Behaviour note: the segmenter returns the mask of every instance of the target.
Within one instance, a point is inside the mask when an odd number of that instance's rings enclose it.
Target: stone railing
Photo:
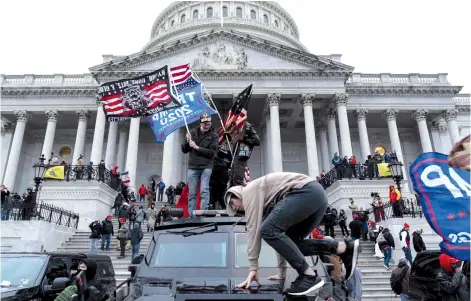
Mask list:
[[[391,74],[387,73],[377,74],[369,74],[353,73],[349,79],[347,80],[347,84],[352,85],[449,85],[447,78],[447,74],[443,73],[435,74]]]
[[[0,84],[3,86],[8,86],[12,87],[19,86],[97,86],[97,83],[91,74],[68,74],[36,75],[30,74],[32,75],[0,75]]]
[[[470,104],[471,96],[470,94],[457,94],[453,99],[456,105],[461,105],[461,106],[465,105],[469,105]]]

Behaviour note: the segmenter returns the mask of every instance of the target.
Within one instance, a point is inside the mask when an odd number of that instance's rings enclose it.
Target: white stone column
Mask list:
[[[76,138],[73,155],[71,165],[75,165],[79,157],[84,154],[84,150],[86,135],[86,130],[88,118],[90,117],[90,113],[89,110],[85,109],[80,109],[82,110],[77,110],[76,112],[78,116],[78,126]]]
[[[322,169],[325,173],[329,171],[330,169],[331,162],[331,158],[329,153],[329,149],[327,135],[327,124],[323,123],[322,123],[318,125],[318,129],[320,137],[321,151],[322,165]]]
[[[272,143],[271,130],[270,113],[267,111],[265,114],[265,126],[266,132],[265,130],[266,140],[266,156],[264,159],[266,167],[265,174],[267,174],[273,172],[272,155],[271,157],[272,149]]]
[[[105,165],[107,169],[112,169],[114,166],[115,162],[116,144],[118,129],[118,122],[116,121],[111,121],[109,124],[109,128],[108,135],[106,151],[105,156]]]
[[[348,94],[338,94],[334,97],[334,101],[337,107],[338,119],[339,123],[339,127],[341,142],[342,152],[341,157],[347,156],[349,159],[353,154],[351,141],[350,130],[348,122],[347,108],[346,106],[348,102]]]
[[[428,110],[426,109],[418,109],[412,113],[412,117],[417,121],[420,138],[421,142],[422,150],[423,153],[429,152],[433,152],[432,144],[430,138],[427,125],[427,118]]]
[[[103,144],[104,140],[106,123],[106,117],[102,105],[100,104],[97,109],[97,113],[94,132],[92,148],[90,161],[92,161],[94,165],[97,165],[102,159]]]
[[[45,113],[47,117],[48,122],[47,123],[46,131],[43,145],[42,152],[40,153],[44,154],[45,159],[46,158],[45,162],[48,162],[49,159],[51,159],[51,154],[53,147],[56,128],[57,123],[59,116],[58,112],[57,110],[49,109],[50,110],[45,110]]]
[[[432,137],[433,148],[435,152],[443,153],[441,141],[440,136],[440,126],[438,122],[434,121],[430,123],[431,139]]]
[[[117,155],[116,164],[118,167],[118,171],[120,172],[125,171],[126,148],[127,144],[127,140],[129,129],[129,125],[127,121],[118,122],[119,132],[118,152]]]
[[[315,131],[314,122],[313,109],[312,104],[314,99],[314,95],[310,94],[302,95],[301,100],[303,106],[305,127],[306,145],[307,156],[308,170],[308,174],[311,178],[315,179],[319,175],[318,164],[316,136]]]
[[[454,109],[449,109],[451,110],[446,110],[443,115],[443,117],[446,121],[452,144],[453,145],[457,143],[460,139],[460,136],[458,126],[456,121],[458,112],[458,110]]]
[[[136,182],[137,163],[138,157],[139,132],[140,130],[140,117],[136,117],[131,119],[130,124],[127,153],[126,162],[126,168],[124,171],[129,171],[129,177],[131,181],[129,185],[130,190],[136,192],[136,187],[140,186]]]
[[[179,134],[176,131],[166,137],[164,144],[163,153],[162,168],[162,172],[161,176],[163,180],[167,187],[173,182],[172,175],[177,168],[173,166],[175,153],[176,149],[175,147],[176,141],[175,136]]]
[[[1,151],[0,153],[1,157],[0,168],[0,184],[1,182],[2,184],[5,171],[11,146],[15,129],[15,124],[9,123],[11,124],[6,124],[2,125],[2,138]]]
[[[368,157],[371,153],[368,134],[367,129],[366,122],[368,110],[362,109],[357,109],[354,113],[358,123],[358,128],[360,144],[361,149],[362,161],[364,162]]]
[[[328,120],[327,124],[328,128],[329,148],[329,152],[330,164],[335,152],[336,154],[337,152],[339,156],[339,149],[337,136],[336,123],[337,112],[336,111],[332,109],[328,109],[326,113]],[[328,165],[332,167],[332,164]],[[326,172],[328,171],[327,169]]]
[[[12,141],[11,148],[7,164],[4,176],[3,183],[10,191],[15,191],[15,184],[17,172],[19,169],[19,161],[22,149],[22,145],[27,121],[30,117],[29,113],[24,110],[13,111],[15,115],[17,119],[16,126]]]
[[[383,116],[386,120],[387,121],[390,138],[392,150],[396,152],[398,162],[399,162],[403,164],[403,171],[404,179],[406,179],[406,172],[405,168],[406,164],[404,161],[403,154],[397,127],[396,119],[398,114],[398,110],[396,109],[388,109],[384,112]]]
[[[270,109],[270,127],[271,133],[270,131],[271,141],[271,152],[272,172],[282,172],[283,170],[282,154],[281,145],[280,121],[279,116],[279,108],[280,96],[275,94],[270,94],[272,95],[268,95],[268,102]]]

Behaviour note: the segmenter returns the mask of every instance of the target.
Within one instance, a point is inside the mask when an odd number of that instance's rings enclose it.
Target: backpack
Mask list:
[[[378,245],[382,243],[387,243],[387,241],[384,237],[383,233],[380,233],[376,239],[376,243],[378,243]]]
[[[404,278],[409,268],[410,267],[406,266],[405,267],[400,274],[391,273],[390,283],[392,291],[397,295],[400,295],[402,292],[402,281]]]

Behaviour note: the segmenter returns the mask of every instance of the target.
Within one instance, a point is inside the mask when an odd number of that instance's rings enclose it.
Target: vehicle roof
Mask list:
[[[23,257],[40,257],[38,256],[45,257],[53,256],[58,257],[72,257],[89,258],[96,260],[112,260],[106,255],[90,255],[82,253],[77,253],[55,252],[3,252],[2,251],[1,256],[13,257],[14,256],[20,255]]]

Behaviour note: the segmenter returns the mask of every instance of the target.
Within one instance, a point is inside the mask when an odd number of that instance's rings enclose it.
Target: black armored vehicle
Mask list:
[[[279,301],[296,299],[301,300],[348,300],[345,285],[330,278],[329,273],[334,267],[322,256],[309,257],[307,260],[325,282],[324,287],[313,296],[303,297],[284,296],[283,292],[295,280],[297,273],[290,267],[287,272],[287,279],[282,281],[269,281],[267,277],[278,273],[276,252],[269,246],[263,242],[259,262],[259,276],[262,286],[258,287],[253,283],[250,289],[240,289],[235,286],[244,281],[248,273],[249,265],[247,258],[247,249],[245,221],[240,217],[208,217],[209,212],[205,210],[205,215],[197,219],[187,219],[173,220],[155,228],[154,234],[145,255],[141,256],[141,262],[130,266],[131,276],[127,281],[120,284],[116,292],[116,300],[160,301],[223,300],[267,300]]]

